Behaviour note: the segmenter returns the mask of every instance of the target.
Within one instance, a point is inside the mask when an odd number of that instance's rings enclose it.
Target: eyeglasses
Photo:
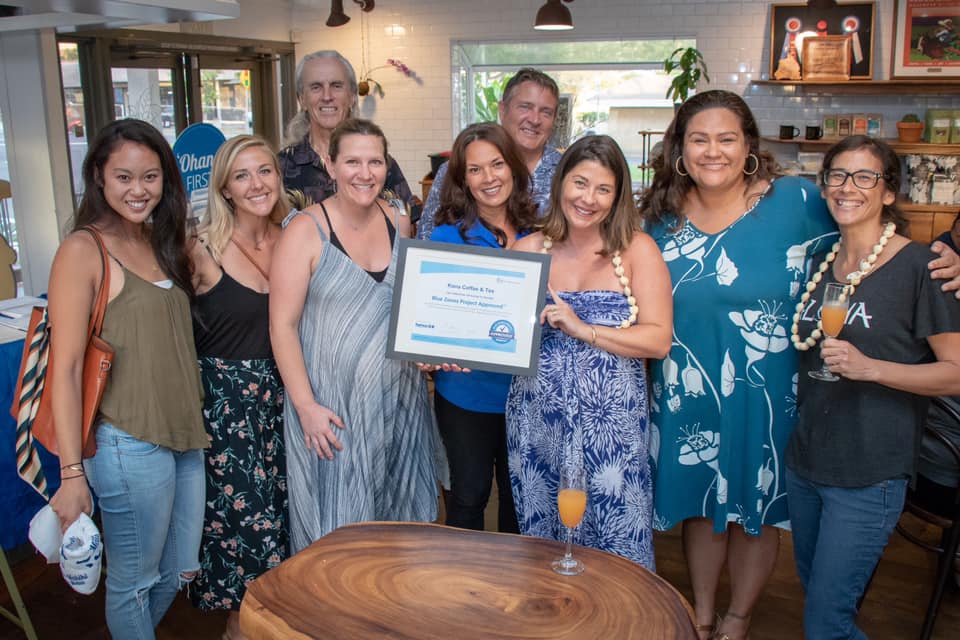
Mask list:
[[[841,169],[831,169],[824,172],[822,177],[822,181],[824,185],[832,187],[840,187],[844,185],[848,178],[852,178],[854,186],[864,189],[870,189],[875,188],[881,178],[885,178],[885,174],[867,170],[861,170],[853,172],[849,172]]]

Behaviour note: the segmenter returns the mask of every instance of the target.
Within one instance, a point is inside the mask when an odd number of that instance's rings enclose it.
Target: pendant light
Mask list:
[[[560,0],[549,0],[538,10],[535,21],[534,30],[570,30],[574,28],[572,17],[570,10],[564,6]],[[574,0],[562,0],[565,2],[571,2]]]
[[[344,25],[351,19],[344,13],[343,4],[343,0],[331,0],[331,12],[325,24],[329,27],[336,27]]]

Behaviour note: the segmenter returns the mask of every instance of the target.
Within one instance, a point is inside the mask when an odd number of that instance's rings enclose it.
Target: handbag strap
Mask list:
[[[100,336],[109,292],[110,280],[110,273],[108,261],[108,254],[100,233],[94,227],[86,226],[81,229],[91,234],[98,246],[101,259],[102,269],[102,276],[101,281],[95,301],[88,331],[88,338],[91,336]]]

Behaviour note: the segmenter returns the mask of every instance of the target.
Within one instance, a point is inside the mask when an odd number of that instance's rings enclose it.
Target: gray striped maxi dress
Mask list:
[[[318,224],[324,247],[310,280],[298,331],[307,371],[316,401],[342,418],[345,428],[336,432],[344,448],[331,460],[322,459],[305,447],[301,423],[292,402],[285,403],[284,413],[287,454],[291,554],[344,524],[372,521],[435,521],[438,503],[437,482],[434,453],[438,436],[429,403],[425,378],[413,363],[386,359],[385,353],[397,258],[396,242],[385,278],[380,284],[331,243]]]

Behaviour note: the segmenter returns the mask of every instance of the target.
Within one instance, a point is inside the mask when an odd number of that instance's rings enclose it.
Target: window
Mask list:
[[[672,77],[662,73],[663,61],[678,47],[695,46],[695,39],[637,39],[633,40],[517,43],[458,42],[453,44],[452,59],[454,63],[453,88],[455,111],[454,123],[455,133],[472,122],[497,119],[496,104],[509,77],[522,66],[531,66],[543,70],[557,81],[561,97],[552,145],[562,148],[584,135],[607,134],[615,138],[622,148],[630,166],[635,188],[644,181],[644,170],[639,166],[648,163],[651,146],[659,141],[674,115],[673,104],[665,95]]]

